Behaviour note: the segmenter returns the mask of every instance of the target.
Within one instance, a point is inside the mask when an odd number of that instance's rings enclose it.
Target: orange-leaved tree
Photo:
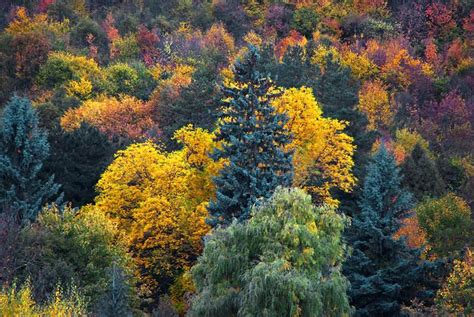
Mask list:
[[[133,97],[127,96],[122,96],[119,98],[102,96],[95,100],[86,100],[80,107],[70,109],[65,113],[61,119],[61,126],[67,131],[71,131],[79,128],[83,121],[95,127],[111,138],[116,137],[135,139],[145,138],[154,127],[154,123],[151,117],[152,109],[150,105]]]

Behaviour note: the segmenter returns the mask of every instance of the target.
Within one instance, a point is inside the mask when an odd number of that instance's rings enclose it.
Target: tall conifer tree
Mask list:
[[[270,104],[271,100],[279,95],[273,82],[256,70],[260,57],[259,53],[256,48],[251,46],[246,56],[234,65],[234,84],[224,88],[224,105],[220,116],[222,124],[217,135],[217,140],[223,142],[222,149],[217,149],[213,154],[214,159],[227,158],[229,162],[224,168],[219,176],[214,179],[217,190],[215,201],[211,201],[209,208],[211,214],[210,225],[229,224],[234,217],[241,221],[247,219],[252,205],[256,203],[259,198],[269,198],[277,186],[290,186],[292,179],[292,153],[284,151],[284,147],[291,142],[291,138],[284,126],[288,119],[285,114],[278,114]]]
[[[353,249],[352,254],[345,263],[344,270],[351,284],[349,293],[352,303],[356,308],[356,316],[397,316],[400,312],[400,307],[403,302],[408,305],[424,278],[425,266],[419,262],[419,251],[408,247],[404,238],[396,239],[394,235],[400,227],[401,220],[408,215],[409,210],[413,207],[411,194],[400,187],[401,177],[393,156],[382,145],[369,164],[366,177],[359,202],[360,212],[354,216],[352,225],[348,232],[348,239]]]
[[[58,192],[60,186],[54,183],[54,175],[44,180],[38,176],[43,166],[43,162],[49,154],[49,147],[46,135],[38,126],[38,119],[36,111],[32,107],[31,102],[26,98],[14,96],[6,106],[1,120],[0,135],[0,212],[6,213],[16,221],[23,223],[34,220],[44,204]]]
[[[66,200],[72,202],[73,206],[78,207],[92,202],[95,196],[95,185],[106,168],[110,163],[117,148],[107,137],[94,127],[91,126],[86,123],[82,123],[80,127],[74,131],[68,132],[59,129],[51,131],[50,138],[51,154],[45,163],[44,173],[54,174],[58,183],[62,184],[62,188]]]
[[[410,155],[406,159],[403,165],[401,166],[404,177],[403,182],[406,187],[410,189],[416,199],[420,201],[426,196],[433,197],[440,197],[445,191],[445,185],[435,164],[428,156],[425,150],[418,144],[417,144]]]

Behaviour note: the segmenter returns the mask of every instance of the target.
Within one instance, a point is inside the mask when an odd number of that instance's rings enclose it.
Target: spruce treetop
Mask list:
[[[14,96],[6,106],[1,120],[0,135],[0,210],[16,221],[25,223],[34,220],[44,204],[58,192],[60,186],[54,183],[53,175],[44,181],[39,174],[43,167],[43,161],[49,156],[49,146],[45,132],[39,128],[39,122],[37,114],[28,99]]]
[[[284,150],[291,141],[291,135],[284,127],[288,119],[286,114],[276,112],[270,101],[279,95],[273,82],[256,70],[260,57],[256,48],[251,46],[246,56],[235,64],[234,69],[235,78],[234,82],[223,88],[225,97],[220,115],[221,123],[216,139],[223,144],[221,149],[217,149],[211,154],[214,159],[225,159],[229,162],[214,180],[217,189],[216,200],[211,202],[209,206],[211,217],[209,221],[211,225],[222,224],[229,224],[233,218],[244,220],[249,217],[250,209],[260,198],[269,198],[277,186],[291,186],[293,172],[292,159],[292,152]]]

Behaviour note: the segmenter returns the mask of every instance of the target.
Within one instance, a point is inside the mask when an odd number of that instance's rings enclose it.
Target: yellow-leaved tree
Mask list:
[[[208,157],[208,153],[214,146],[213,135],[204,130],[188,126],[176,131],[175,138],[184,146],[181,150],[169,153],[160,150],[157,146],[150,142],[134,144],[116,154],[115,159],[103,174],[97,185],[99,194],[96,200],[97,207],[112,218],[118,226],[120,238],[128,245],[129,250],[137,265],[140,284],[140,294],[145,297],[153,297],[166,290],[176,277],[191,267],[202,250],[202,237],[210,230],[205,221],[207,217],[207,203],[214,195],[215,191],[211,180],[220,168],[222,162],[215,162]]]
[[[350,191],[354,185],[356,180],[352,173],[354,163],[352,158],[355,148],[353,144],[353,138],[344,133],[346,123],[338,120],[324,117],[322,111],[315,98],[311,88],[303,87],[286,89],[272,104],[280,112],[286,112],[289,118],[286,127],[293,135],[293,140],[290,146],[295,152],[293,157],[294,171],[294,186],[304,188],[315,196],[319,202],[323,202],[332,205],[337,205],[338,201],[331,197],[330,189],[337,188],[346,192]]]
[[[378,80],[366,82],[359,93],[359,110],[367,115],[368,121],[369,121],[368,128],[372,130],[387,128],[393,120],[394,114],[391,108],[389,94],[386,88],[382,82]]]

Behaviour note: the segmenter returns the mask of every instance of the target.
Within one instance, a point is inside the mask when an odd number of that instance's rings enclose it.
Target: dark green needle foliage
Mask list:
[[[193,300],[190,316],[347,316],[351,311],[346,293],[348,284],[341,272],[340,264],[344,259],[345,247],[342,241],[342,232],[346,223],[345,217],[326,207],[316,207],[312,204],[311,197],[300,189],[290,189],[278,188],[272,198],[253,208],[251,220],[241,223],[235,221],[227,228],[218,228],[206,243],[203,254],[191,271],[197,288],[197,294]]]
[[[284,114],[278,114],[269,102],[279,94],[272,91],[275,87],[272,81],[256,70],[260,57],[259,53],[255,47],[250,47],[247,56],[237,62],[234,68],[235,80],[237,87],[223,87],[225,101],[220,116],[223,122],[217,135],[217,140],[224,143],[222,149],[217,149],[213,154],[213,158],[217,159],[224,158],[230,161],[214,180],[217,189],[216,200],[210,202],[209,209],[211,215],[210,224],[230,224],[235,217],[240,221],[248,219],[251,208],[259,198],[269,198],[277,186],[290,186],[292,179],[292,153],[284,151],[284,146],[292,142],[288,131],[284,127],[288,117]]]
[[[349,292],[351,303],[356,309],[356,316],[396,316],[400,314],[400,304],[408,304],[415,294],[421,297],[429,294],[416,294],[417,288],[424,279],[425,267],[418,257],[420,251],[413,249],[409,249],[404,238],[398,239],[393,237],[400,227],[400,222],[403,218],[408,216],[408,211],[413,207],[411,194],[400,187],[401,178],[393,156],[382,145],[369,164],[367,173],[359,202],[360,212],[354,216],[352,225],[348,232],[348,239],[353,249],[352,255],[348,259],[344,266],[344,272],[351,284]]]
[[[54,175],[43,179],[39,176],[43,167],[43,163],[50,153],[46,133],[38,127],[38,116],[28,99],[14,96],[7,105],[1,118],[0,137],[0,213],[5,213],[19,223],[26,223],[34,220],[44,204],[57,194],[60,186],[54,183]]]
[[[122,317],[132,316],[132,310],[130,305],[131,301],[131,293],[132,289],[122,268],[115,263],[113,263],[112,267],[109,269],[110,279],[106,293],[98,305],[98,310],[97,315],[101,317],[107,317],[124,316]]]
[[[95,195],[95,185],[108,164],[112,161],[114,153],[117,147],[110,142],[107,137],[95,128],[83,122],[79,128],[69,133],[61,130],[51,134],[50,138],[52,150],[52,154],[45,164],[45,167],[48,173],[55,174],[57,180],[62,186],[66,200],[72,202],[73,206],[78,207],[92,202]]]
[[[406,159],[402,166],[403,180],[404,185],[411,191],[416,199],[420,202],[425,196],[432,197],[440,197],[445,191],[445,185],[435,164],[428,156],[425,150],[418,144],[417,144],[410,155]]]

